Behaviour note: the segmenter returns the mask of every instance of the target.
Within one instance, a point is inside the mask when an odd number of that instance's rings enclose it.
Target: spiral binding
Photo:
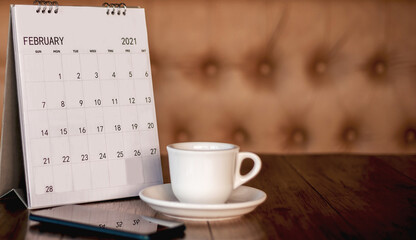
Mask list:
[[[120,15],[121,13],[126,16],[127,8],[126,4],[122,3],[110,3],[104,2],[102,6],[107,8],[107,10],[106,14],[109,15],[109,14],[114,15],[117,11],[117,15]],[[120,10],[123,9],[124,9],[124,11]]]
[[[38,7],[36,11],[38,13],[52,13],[52,11],[56,14],[57,14],[59,9],[59,5],[57,1],[49,1],[35,0],[33,4],[38,5]]]
[[[56,14],[58,13],[59,9],[59,5],[57,1],[51,1],[35,0],[32,4],[39,6],[36,10],[37,13],[52,13],[52,11]],[[117,15],[122,15],[120,14],[126,15],[127,11],[127,7],[125,3],[108,3],[106,2],[102,4],[102,6],[107,8],[107,10],[106,14],[109,15],[113,15],[117,13]]]

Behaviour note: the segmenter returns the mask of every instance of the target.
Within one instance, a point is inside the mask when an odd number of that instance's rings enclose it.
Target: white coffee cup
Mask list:
[[[170,176],[173,193],[180,202],[204,204],[220,204],[226,202],[233,190],[255,177],[259,172],[261,168],[261,160],[256,154],[248,152],[239,152],[239,147],[233,144],[210,142],[185,142],[183,143],[177,143],[167,146],[169,160]],[[244,159],[250,159],[255,163],[250,172],[244,175],[240,174],[241,165]]]

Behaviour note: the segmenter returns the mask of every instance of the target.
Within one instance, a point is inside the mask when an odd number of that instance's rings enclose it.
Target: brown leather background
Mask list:
[[[130,7],[139,4],[146,9],[160,142],[163,152],[167,144],[179,141],[221,141],[239,144],[245,150],[266,153],[335,153],[339,152],[364,153],[416,153],[416,1],[349,1],[311,0],[307,1],[193,0],[150,0],[146,1],[125,1]],[[9,10],[10,2],[32,4],[32,1],[1,1],[0,6],[0,80],[4,84],[4,76]],[[60,1],[60,5],[102,5],[97,1]]]

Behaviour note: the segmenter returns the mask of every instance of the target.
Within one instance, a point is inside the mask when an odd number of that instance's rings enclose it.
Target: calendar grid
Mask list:
[[[129,59],[130,65],[133,69],[133,64],[132,55],[133,54],[129,53]],[[133,81],[134,91],[136,94],[137,92],[135,81],[133,77]],[[141,140],[139,137],[138,144],[141,150],[142,149],[143,149]],[[136,109],[136,114],[138,121],[139,122],[140,122],[139,120],[140,116],[137,110],[137,106],[135,109]],[[144,169],[142,166],[142,173],[143,177],[145,174]],[[140,156],[141,164],[143,164],[143,157]],[[132,76],[135,77],[135,76],[136,75]],[[141,156],[143,154],[142,152]],[[136,74],[135,72],[134,74]]]
[[[100,84],[101,76],[102,76],[100,70],[98,55],[99,54],[94,53],[97,65],[97,71],[99,72],[98,81]],[[104,113],[103,105],[102,107],[100,104],[100,108],[103,114],[103,126],[107,127],[106,120]],[[108,149],[107,139],[104,134],[104,141],[106,152],[107,155],[109,147]],[[106,160],[102,162],[105,162],[107,166],[107,176],[110,176],[110,172],[108,168],[108,161],[106,158]],[[100,92],[99,96],[102,97],[102,93],[101,84],[100,85]],[[104,131],[103,133],[105,133]]]
[[[49,138],[48,139],[49,151],[46,156],[41,160],[44,160],[43,164],[45,164],[45,160],[48,164],[49,165],[45,167],[49,169],[50,169],[54,168],[49,164],[53,163],[53,158],[52,160],[50,149],[52,148],[52,144]],[[47,97],[46,94],[46,83],[44,77],[45,79],[45,74],[43,74],[42,75],[43,85],[45,90],[44,95],[45,102]],[[38,167],[36,163],[33,163],[31,160],[31,165],[32,163],[35,167],[33,173],[34,171],[34,176],[37,177],[36,174],[40,174],[38,169],[41,167]],[[49,126],[49,111],[46,107],[46,109],[42,111],[47,113],[46,114],[47,126]],[[45,61],[44,56],[41,56],[42,60],[42,67],[43,73],[45,72]],[[31,149],[30,148],[30,153],[32,153]],[[53,180],[53,174],[52,177],[52,182]],[[44,130],[47,131],[49,130]],[[36,185],[35,188],[36,190]]]
[[[82,81],[86,82],[91,81],[97,81],[94,79],[82,79]],[[58,83],[63,81],[61,80],[50,80],[47,82],[53,82]],[[103,82],[108,81],[113,81],[113,79],[101,79],[99,80]],[[42,83],[45,81],[41,81],[31,80],[31,82],[36,83]],[[137,77],[139,78],[134,77],[134,78],[139,79],[146,79],[149,77]],[[39,55],[37,54],[32,54],[34,55]],[[27,54],[30,55],[31,55],[31,54]]]
[[[89,161],[84,163],[82,163],[82,158],[81,160],[81,164],[87,165],[90,176],[92,176],[91,164]],[[80,63],[80,71],[83,77],[84,73],[83,68],[81,60],[81,56],[82,55],[78,54],[78,59]],[[90,147],[89,145],[90,139],[89,134],[86,135],[87,141],[88,156],[90,156],[90,150],[89,152]],[[85,85],[81,84],[82,99],[85,100],[85,93],[84,86]],[[83,109],[85,124],[86,127],[87,125],[87,118],[85,108]],[[90,187],[92,186],[92,182],[90,177],[89,181],[89,185]],[[86,130],[89,131],[89,129]],[[74,187],[75,189],[75,184]]]
[[[70,109],[93,109],[96,107],[88,106],[85,106],[81,107],[73,107]],[[133,105],[140,106],[147,106],[150,104],[148,103],[138,103],[137,105],[137,103]],[[131,106],[131,104],[117,104],[122,107]],[[43,111],[43,109],[33,109],[29,110],[30,112],[35,111]],[[59,110],[63,108],[61,108],[49,108],[49,110]],[[111,108],[114,106],[100,106],[103,108]]]
[[[67,75],[67,73],[61,72],[63,80],[55,82],[63,82],[63,99],[66,101],[61,101],[66,104],[64,107],[56,108],[51,107],[47,106],[46,108],[42,109],[32,109],[28,112],[47,112],[48,116],[47,120],[49,120],[50,111],[59,110],[64,111],[66,120],[68,123],[68,113],[63,110],[68,110],[68,96],[66,96],[67,89],[65,83],[72,81],[79,81],[77,80],[71,80]],[[115,79],[104,79],[98,78],[97,82],[110,81],[117,81],[117,87],[120,83],[120,81],[131,81],[133,84],[133,91],[137,93],[137,81],[147,81],[148,77],[142,77],[135,75],[130,79],[123,80],[119,78]],[[61,138],[65,139],[72,136],[82,136],[85,134],[72,132],[67,128],[70,127],[66,124],[64,128],[67,132],[63,135],[53,136],[53,139]],[[85,111],[87,109],[96,109],[96,107],[86,106],[85,105],[81,107],[72,107],[69,109],[76,109],[83,110],[83,115],[86,124],[87,121]],[[90,129],[85,128],[88,133],[86,136],[87,140],[87,149],[89,149],[89,136],[98,135],[103,135],[103,133],[90,133]],[[122,139],[124,142],[124,137],[125,133],[134,133],[138,131],[132,130],[126,130],[126,126],[122,125],[123,130],[119,134],[123,135]],[[126,104],[117,103],[116,108],[121,116],[120,108],[123,107],[130,106],[133,104]],[[82,70],[82,63],[80,66],[80,72],[83,77],[79,80],[82,82],[92,79],[85,79],[86,74],[84,74],[84,70]],[[81,92],[81,100],[85,100],[85,87],[86,86],[82,85]],[[59,159],[55,158],[50,164],[50,166],[59,165]],[[132,59],[132,53],[129,53],[128,56],[130,66],[134,65],[133,64]],[[150,103],[134,103],[135,106],[148,106]],[[141,115],[136,108],[135,113],[138,121],[141,117]],[[101,105],[100,107],[101,109],[108,108],[114,108],[115,106],[109,106]],[[151,132],[155,130],[149,129],[141,129],[140,132]],[[42,135],[41,137],[30,137],[34,140],[39,139],[45,139]],[[77,53],[77,58],[81,64],[81,59],[80,58],[81,54]],[[151,85],[146,85],[147,90],[152,91]],[[141,141],[138,141],[139,149],[143,149],[143,146],[141,145]],[[64,70],[63,61],[61,60],[61,69]],[[108,158],[107,161],[113,160],[117,160],[117,158]],[[44,81],[35,81],[38,82],[42,82],[44,86],[47,83]],[[116,99],[120,100],[120,96],[118,93]],[[104,117],[104,125],[108,126]],[[92,54],[97,58],[98,58],[98,54]],[[54,82],[54,79],[50,80],[47,82]],[[119,93],[120,88],[115,91]],[[43,60],[43,65],[46,66],[45,62]],[[146,61],[146,68],[149,67]],[[69,152],[73,152],[70,147]],[[60,55],[60,59],[62,60],[62,55]],[[144,72],[147,74],[148,69]],[[149,97],[153,97],[153,95],[149,95]],[[99,94],[102,95],[102,90]],[[67,55],[73,55],[68,53],[67,53]],[[72,153],[71,155],[73,158],[74,156]],[[105,137],[103,141],[106,141]],[[106,150],[108,147],[106,144]],[[88,151],[86,154],[90,154]],[[47,125],[50,126],[49,122]],[[50,130],[49,127],[46,129]],[[121,148],[124,150],[125,147]],[[51,138],[49,138],[50,143]],[[125,145],[123,141],[123,146]]]
[[[117,98],[115,99],[119,100],[120,99],[119,92],[119,85],[118,72],[117,75],[114,81],[116,82],[115,87],[116,85],[116,93]],[[124,134],[124,130],[123,132],[124,127],[123,127],[119,134],[121,134],[122,144],[123,153],[125,151]],[[111,54],[113,59],[115,63],[115,70],[117,73],[117,63],[116,58],[114,54],[115,53]],[[120,115],[120,119],[122,116],[121,110],[119,104],[120,103],[117,103],[117,108]],[[122,125],[121,122],[120,124]]]
[[[68,113],[66,109],[67,109],[66,107],[68,102],[67,100],[65,82],[66,76],[64,72],[63,71],[64,67],[62,63],[62,56],[60,53],[62,75],[63,80],[62,84],[63,88],[63,92],[64,106],[60,105],[65,109],[63,110],[61,110],[65,113],[66,121],[67,121],[66,128],[63,129],[69,129],[68,123],[69,123]],[[69,145],[69,140],[70,139],[66,138],[68,145],[68,151],[71,157],[73,157],[72,150],[71,152],[72,147],[70,143]],[[74,179],[72,176],[71,181],[71,189],[68,191],[73,191],[74,187]],[[70,168],[70,175],[73,176],[73,165],[71,164],[69,164]],[[74,159],[69,159],[69,161],[72,161]],[[55,183],[55,178],[54,180],[54,185]],[[64,161],[63,163],[65,164]],[[66,102],[66,106],[65,104]]]
[[[95,136],[100,136],[103,134],[101,133],[89,133],[88,135],[92,136],[97,135]],[[139,131],[143,132],[154,132],[154,130],[148,129],[144,129]],[[131,130],[127,130],[129,131],[125,131],[122,133],[137,133],[137,131]],[[30,138],[34,140],[39,139],[43,139],[46,137],[32,137],[34,138]],[[65,136],[55,136],[52,138],[68,138]],[[68,132],[68,136],[83,136],[81,135],[70,135]]]
[[[51,153],[52,145],[51,140],[52,139],[48,138],[49,148],[49,152],[46,158],[50,160],[45,160],[49,162],[49,163],[47,167],[51,169],[53,169],[52,163],[53,165],[54,163],[54,159],[52,159]],[[47,120],[47,124],[48,128],[47,128],[48,130],[50,125],[49,120],[49,114],[50,116],[49,109],[47,108],[43,111],[46,111]],[[46,82],[44,78],[45,77],[43,73],[43,81],[45,88],[45,101],[47,101],[46,88]],[[42,56],[43,72],[45,72],[45,61],[44,56]],[[53,181],[54,183],[53,174],[52,176],[52,188],[53,186]],[[46,106],[46,103],[45,104]],[[36,171],[35,172],[36,174]]]
[[[142,153],[138,157],[136,152],[127,152],[126,147],[124,142],[125,138],[125,134],[141,132],[153,132],[157,129],[148,129],[142,124],[147,122],[140,120],[143,116],[138,112],[138,107],[143,106],[151,106],[151,103],[138,103],[122,104],[119,85],[123,81],[132,83],[133,92],[137,94],[138,90],[137,82],[147,82],[149,78],[148,72],[149,64],[146,60],[145,65],[146,67],[144,71],[146,76],[137,76],[137,72],[132,72],[135,74],[129,78],[123,78],[117,77],[113,79],[104,77],[101,71],[96,81],[88,78],[83,66],[80,53],[73,54],[69,53],[59,54],[60,58],[60,67],[59,76],[62,77],[60,81],[55,81],[54,78],[46,80],[46,79],[31,82],[41,82],[46,88],[46,82],[50,83],[53,82],[62,83],[62,99],[60,107],[50,107],[49,104],[50,99],[47,99],[48,103],[44,104],[43,108],[39,109],[30,109],[29,112],[47,112],[47,129],[50,135],[52,130],[56,133],[56,129],[51,129],[49,122],[51,111],[64,113],[66,122],[70,121],[68,114],[69,110],[81,110],[86,125],[88,121],[86,114],[86,110],[91,109],[97,109],[97,106],[88,106],[85,104],[78,107],[69,105],[70,99],[67,95],[67,83],[75,81],[81,82],[90,81],[94,81],[98,83],[100,87],[99,99],[103,98],[103,87],[102,83],[106,81],[115,83],[116,89],[114,88],[115,96],[112,100],[121,101],[111,105],[106,105],[102,104],[98,107],[104,112],[104,109],[117,109],[118,115],[122,116],[121,107],[135,106],[134,113],[137,118],[137,123],[141,122],[137,128],[141,130],[128,130],[128,125],[119,124],[122,129],[113,133],[111,131],[93,132],[87,127],[80,125],[79,129],[84,129],[88,134],[71,131],[69,124],[62,125],[60,135],[48,137],[49,148],[52,149],[51,140],[56,139],[61,139],[69,143],[69,139],[73,137],[80,137],[85,136],[86,140],[87,149],[85,156],[91,157],[91,154],[89,145],[91,136],[103,136],[106,152],[103,154],[113,154],[108,146],[107,141],[108,134],[112,134],[121,135],[121,147],[118,152],[122,152],[127,155],[132,155],[136,157],[138,161],[143,158]],[[79,70],[80,78],[73,81],[64,68],[64,62],[62,58],[64,55],[69,56],[76,55],[79,65]],[[74,173],[74,165],[63,162],[62,164],[57,156],[53,158],[47,155],[52,161],[48,163],[48,167],[54,169],[59,166],[70,165],[70,174]],[[68,146],[68,150],[70,158],[70,162],[76,161],[79,156],[75,153],[71,144],[64,144]],[[133,54],[139,55],[143,53],[120,53],[118,54],[127,57],[131,68],[133,65]],[[106,162],[107,168],[110,161],[119,161],[120,157],[109,157],[102,160]],[[80,100],[85,101],[85,85],[81,83],[81,93]],[[92,173],[90,161],[86,162],[82,162],[76,164],[83,164],[89,166],[89,175],[92,176]],[[145,92],[152,92],[151,84],[146,84],[140,87],[145,87]],[[84,55],[94,55],[94,58],[97,59],[97,67],[99,68],[98,54],[85,53]],[[138,135],[138,149],[143,150],[143,146]],[[31,140],[40,140],[46,137],[42,136],[35,137],[31,136]],[[70,192],[76,187],[75,181],[73,178]],[[104,115],[103,120],[103,126],[109,127]],[[116,54],[111,54],[112,58],[115,61],[117,69]],[[47,65],[45,61],[45,55],[42,58],[43,67]],[[55,174],[52,178],[52,188],[55,184]],[[151,153],[147,161],[153,161],[150,157],[155,153]],[[141,168],[143,176],[147,175],[143,168]],[[152,93],[147,97],[153,98]],[[110,175],[109,169],[107,169],[107,174]],[[153,122],[149,122],[146,124],[153,124]],[[46,98],[45,93],[42,98]],[[62,133],[65,129],[65,134]],[[125,158],[121,158],[123,161]],[[154,122],[155,120],[152,116]]]
[[[122,116],[120,107],[118,102],[120,98],[119,95],[119,90],[118,81],[119,81],[118,77],[119,75],[117,71],[117,62],[114,53],[111,54],[111,56],[114,61],[114,70],[116,74],[116,76],[113,81],[115,82],[115,88],[116,95],[115,93],[116,99],[115,97],[116,104],[117,105],[112,107],[117,109],[120,116],[120,121],[122,117]],[[124,127],[122,127],[119,133],[116,133],[116,134],[121,136],[121,150],[119,150],[115,160],[112,161],[118,161],[118,164],[120,164],[124,161],[125,157],[124,157],[126,153],[125,151],[124,134],[124,130],[123,132]],[[112,178],[111,177],[111,173],[109,173],[110,179],[110,187],[112,183],[111,182]],[[110,164],[110,159],[109,157],[108,164]],[[120,125],[121,126],[122,126],[121,122]],[[118,157],[121,156],[120,158]]]

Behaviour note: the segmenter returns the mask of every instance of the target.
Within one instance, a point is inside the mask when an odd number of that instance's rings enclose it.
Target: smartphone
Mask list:
[[[184,236],[185,225],[180,222],[158,219],[151,217],[101,209],[96,207],[77,205],[69,205],[65,206],[39,210],[32,210],[28,219],[42,223],[43,229],[56,231],[57,227],[82,230],[82,232],[87,232],[102,235],[111,235],[118,238],[141,239],[162,239],[175,238]]]

